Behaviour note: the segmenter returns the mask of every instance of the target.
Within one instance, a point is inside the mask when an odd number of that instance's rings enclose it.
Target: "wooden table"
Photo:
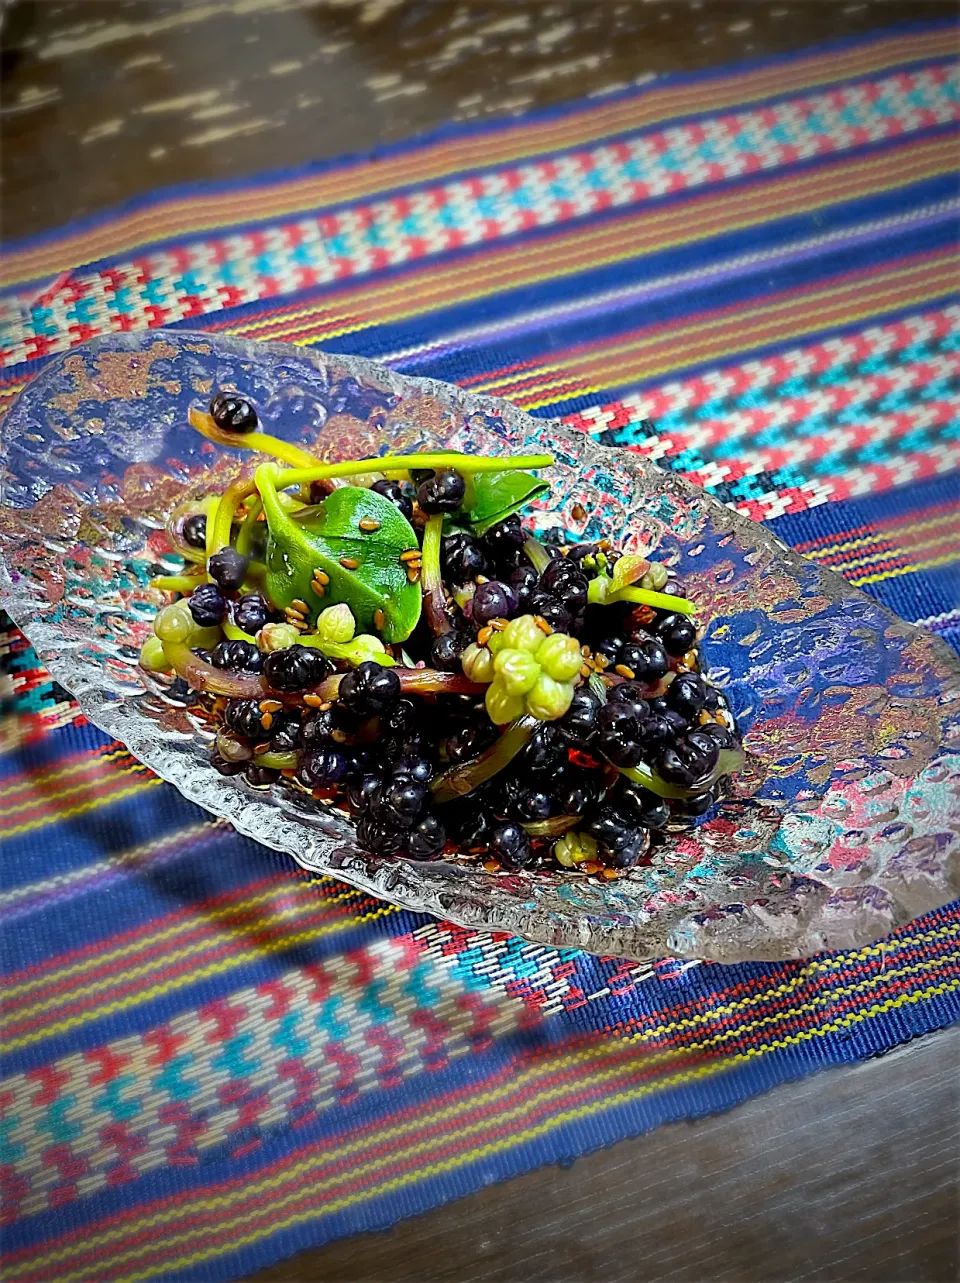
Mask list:
[[[2,36],[3,104],[1,114],[4,237],[19,237],[92,212],[150,188],[191,180],[238,176],[363,149],[453,120],[484,119],[628,84],[655,72],[696,68],[779,52],[904,21],[954,14],[953,0],[903,2],[672,0],[500,0],[353,0],[23,0],[7,11]],[[545,1168],[400,1224],[388,1235],[358,1235],[257,1274],[262,1283],[322,1279],[330,1283],[401,1283],[450,1279],[462,1283],[616,1283],[620,1280],[847,1281],[947,1283],[960,1277],[960,1033],[955,1028],[861,1067],[831,1071],[779,1089],[712,1120],[668,1127],[579,1160],[571,1169]]]

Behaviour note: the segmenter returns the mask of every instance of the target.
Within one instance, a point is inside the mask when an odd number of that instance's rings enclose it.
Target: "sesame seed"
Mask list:
[[[400,554],[400,561],[403,562],[420,561],[422,556],[420,549],[410,549]]]
[[[581,676],[585,678],[589,677],[592,670],[586,663],[581,664],[580,672]]]
[[[271,744],[269,740],[268,740],[254,746],[254,754],[261,754],[270,750]]]
[[[603,868],[600,875],[605,879],[611,881],[617,879],[619,875],[617,870],[610,868]]]
[[[341,566],[347,569],[353,570],[358,568],[359,562],[355,559],[348,557],[341,557],[339,560]]]
[[[266,699],[260,702],[258,706],[261,712],[268,712],[272,713],[280,711],[283,706],[280,701]]]
[[[587,513],[584,507],[579,503],[575,503],[572,509],[572,515],[576,520],[581,521],[586,520]]]
[[[635,673],[633,669],[623,664],[617,664],[614,669],[615,673],[628,680],[633,680],[635,677]]]
[[[585,644],[581,646],[581,655],[586,659],[590,657],[591,653],[589,646]]]
[[[548,635],[552,634],[553,630],[547,621],[541,616],[538,615],[534,617],[535,623],[539,630]]]
[[[330,732],[331,739],[332,739],[336,742],[341,743],[345,742],[347,738],[347,733],[339,729],[335,729]]]
[[[500,870],[500,866],[497,861],[491,859],[483,861],[483,868],[490,873],[495,873]]]
[[[490,625],[486,625],[479,630],[477,638],[477,644],[482,647],[487,645],[493,634],[493,630]]]
[[[475,576],[474,582],[477,586],[481,586],[489,582],[489,579],[485,576],[481,574]]]
[[[497,632],[504,632],[509,622],[505,619],[497,617],[489,621],[490,627]]]
[[[408,582],[413,583],[418,582],[420,573],[419,568],[408,565],[407,570],[407,574]]]
[[[269,731],[273,724],[274,716],[271,712],[262,713],[260,720],[262,729],[265,731]]]
[[[315,709],[322,710],[324,706],[325,702],[320,696],[312,694],[304,694],[303,701],[307,706]]]
[[[290,604],[292,608],[301,614],[306,614],[309,608],[306,602],[301,599],[294,599]]]
[[[597,861],[587,861],[580,865],[581,871],[588,875],[594,875],[600,872],[602,866]]]
[[[377,609],[374,613],[373,620],[375,626],[379,631],[384,627],[385,621],[385,615],[382,609]]]
[[[313,572],[313,578],[321,584],[326,586],[330,581],[329,575],[321,568],[315,568]]]
[[[381,523],[371,518],[365,517],[358,522],[358,526],[360,530],[366,533],[371,533],[380,529]]]
[[[325,596],[326,589],[323,583],[315,580],[311,584],[311,588],[315,596],[321,598]]]

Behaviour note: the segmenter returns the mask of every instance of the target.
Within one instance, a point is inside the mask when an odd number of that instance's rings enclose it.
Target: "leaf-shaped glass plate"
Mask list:
[[[4,423],[6,476],[0,530],[5,604],[56,678],[76,695],[85,713],[189,798],[311,870],[335,875],[385,899],[474,927],[512,932],[546,944],[642,958],[667,954],[722,960],[780,959],[859,945],[960,894],[960,663],[941,642],[908,625],[831,573],[788,551],[770,532],[718,504],[709,495],[623,451],[610,451],[552,421],[534,420],[508,405],[432,381],[406,378],[361,360],[178,330],[119,335],[94,342],[52,362],[26,389]],[[752,756],[731,797],[695,831],[672,836],[652,863],[611,884],[551,875],[495,875],[453,861],[421,864],[373,857],[357,849],[347,820],[280,786],[264,792],[216,774],[184,711],[147,686],[135,659],[158,603],[147,580],[172,564],[163,530],[164,515],[181,499],[226,484],[254,461],[214,447],[186,426],[188,405],[204,405],[214,388],[234,388],[252,400],[269,431],[310,444],[325,460],[444,446],[489,456],[550,451],[557,457],[550,493],[538,503],[537,522],[589,541],[606,535],[639,553],[653,549],[674,564],[709,625],[703,651],[714,676],[729,692]]]

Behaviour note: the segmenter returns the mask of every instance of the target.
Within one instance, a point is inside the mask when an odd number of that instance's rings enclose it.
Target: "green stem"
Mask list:
[[[540,723],[536,718],[524,716],[511,724],[491,747],[477,757],[463,763],[458,764],[434,779],[430,785],[435,803],[447,802],[468,794],[506,767],[527,744]]]
[[[301,448],[260,431],[244,434],[224,432],[217,428],[211,416],[191,406],[188,411],[188,419],[191,425],[204,436],[219,444],[234,448],[244,448],[265,453],[293,467],[308,468],[318,465],[320,461]]]
[[[556,838],[567,832],[581,822],[583,816],[560,815],[543,820],[521,824],[525,831],[532,837]]]
[[[257,495],[252,497],[247,512],[239,529],[236,541],[237,552],[248,557],[252,540],[253,531],[263,507],[261,498]]]
[[[550,563],[551,558],[545,547],[533,534],[527,536],[524,545],[524,552],[538,574],[542,574]]]
[[[593,604],[605,605],[623,601],[646,605],[656,609],[691,615],[696,613],[696,605],[683,597],[630,586],[614,589],[612,579],[604,574],[599,574],[588,582],[588,603]]]
[[[283,751],[269,750],[261,754],[256,754],[253,759],[256,765],[279,770],[292,769],[298,765],[299,753],[295,751]]]
[[[453,452],[439,452],[408,455],[389,455],[306,468],[298,468],[277,472],[273,465],[266,464],[257,469],[258,475],[266,469],[270,469],[272,483],[278,490],[315,481],[363,475],[372,472],[383,472],[410,469],[454,469],[463,474],[547,468],[553,465],[553,457],[549,455],[533,455],[507,459],[460,455]]]
[[[200,658],[184,643],[177,643],[166,641],[163,645],[165,655],[177,673],[194,689],[231,698],[248,699],[263,699],[271,692],[265,679],[256,675],[243,676],[233,671],[217,669]]]
[[[722,777],[733,773],[742,767],[744,760],[744,753],[738,749],[725,749],[720,752],[717,764],[712,772],[692,788],[686,788],[668,783],[643,763],[631,768],[618,768],[621,774],[634,783],[663,798],[670,799],[683,799],[692,797],[702,793]]]
[[[696,611],[696,605],[687,599],[671,594],[662,593],[646,589],[631,587],[626,587],[611,594],[608,600],[612,602],[625,601],[649,606],[656,609],[690,615],[694,615]]]
[[[429,625],[434,635],[438,636],[449,631],[451,626],[447,611],[440,563],[443,520],[443,514],[435,514],[428,517],[423,536],[421,568],[420,577],[424,611]]]
[[[202,575],[161,575],[150,579],[150,586],[163,591],[178,592],[182,594],[189,594],[199,585],[205,582],[206,577]]]
[[[223,619],[220,626],[226,638],[231,641],[243,641],[255,644],[257,639],[239,628],[227,619]]]
[[[299,644],[313,647],[331,659],[346,662],[356,667],[363,662],[372,661],[386,667],[396,666],[396,660],[385,650],[374,650],[360,638],[355,638],[349,642],[340,643],[327,641],[317,634],[303,634],[299,639]]]

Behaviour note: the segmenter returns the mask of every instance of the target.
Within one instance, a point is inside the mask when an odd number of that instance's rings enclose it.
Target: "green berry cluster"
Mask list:
[[[485,647],[475,644],[468,647],[461,659],[463,671],[470,680],[488,685],[485,702],[488,715],[496,725],[505,725],[526,714],[544,721],[561,718],[569,708],[582,663],[580,646],[576,639],[563,633],[545,633],[533,615],[524,615],[509,622],[503,631],[492,633]]]

